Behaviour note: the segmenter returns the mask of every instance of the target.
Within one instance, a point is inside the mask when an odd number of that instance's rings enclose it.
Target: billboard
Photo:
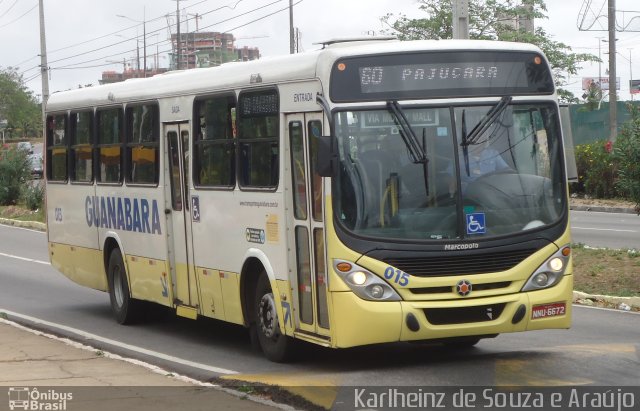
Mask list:
[[[630,80],[630,85],[629,90],[630,88],[630,94],[640,94],[640,80]]]
[[[601,90],[609,90],[609,77],[582,77],[582,89],[586,91],[593,86],[597,88],[599,84]],[[620,77],[616,77],[616,90],[620,90]]]

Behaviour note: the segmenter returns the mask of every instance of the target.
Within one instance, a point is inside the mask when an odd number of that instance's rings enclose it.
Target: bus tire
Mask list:
[[[264,271],[259,277],[256,288],[256,320],[254,325],[260,346],[265,356],[270,360],[276,362],[285,362],[291,360],[293,356],[294,344],[293,339],[281,333],[277,313],[276,305],[274,295],[271,289],[268,277]]]
[[[137,318],[137,301],[131,298],[124,262],[120,251],[117,247],[110,254],[108,266],[108,281],[110,300],[112,312],[117,322],[124,325],[133,323]]]

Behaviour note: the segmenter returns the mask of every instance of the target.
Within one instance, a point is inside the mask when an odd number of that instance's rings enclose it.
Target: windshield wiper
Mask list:
[[[388,101],[387,105],[390,111],[393,115],[394,120],[399,128],[400,134],[406,146],[407,146],[412,163],[416,164],[420,163],[425,164],[427,163],[427,159],[425,151],[421,146],[417,137],[406,117],[401,107],[397,101]]]
[[[465,170],[468,176],[470,176],[470,169],[468,151],[468,139],[467,132],[466,119],[465,115],[466,111],[463,109],[462,113],[461,126],[461,131],[462,135],[461,136],[462,142],[461,142],[463,154],[465,162]]]
[[[479,137],[481,135],[493,124],[509,105],[512,99],[512,96],[503,96],[499,103],[492,107],[482,120],[476,125],[461,143],[464,146],[472,145],[476,144]]]

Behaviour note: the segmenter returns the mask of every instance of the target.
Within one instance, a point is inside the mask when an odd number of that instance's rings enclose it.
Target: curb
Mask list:
[[[634,214],[638,214],[633,208],[615,207],[593,206],[570,206],[570,210],[577,211],[585,211],[604,212],[613,213]]]
[[[0,218],[0,224],[8,225],[17,227],[21,228],[25,228],[32,229],[40,231],[46,231],[46,225],[47,224],[33,221],[26,221],[11,219],[4,218]]]
[[[623,311],[640,311],[640,297],[623,297],[600,295],[595,295],[589,294],[579,291],[573,291],[573,302],[582,305],[599,307],[614,308]]]

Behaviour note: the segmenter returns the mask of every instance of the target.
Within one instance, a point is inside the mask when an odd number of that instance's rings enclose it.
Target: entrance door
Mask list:
[[[168,246],[174,302],[178,306],[197,307],[197,289],[195,273],[193,262],[193,249],[191,227],[191,213],[189,199],[189,154],[190,132],[189,122],[164,124],[164,131],[167,165],[165,169],[165,212],[167,223]],[[195,316],[195,310],[187,311],[186,316]]]
[[[294,263],[295,270],[290,270],[290,281],[294,288],[294,297],[296,308],[296,328],[300,331],[323,335],[329,335],[329,321],[327,295],[327,268],[325,262],[325,249],[323,215],[322,178],[316,173],[313,162],[316,144],[312,136],[322,136],[322,112],[286,115],[287,135],[290,151],[289,168],[293,212],[288,223],[293,229],[290,238],[294,245],[289,248],[291,254],[289,260]]]

